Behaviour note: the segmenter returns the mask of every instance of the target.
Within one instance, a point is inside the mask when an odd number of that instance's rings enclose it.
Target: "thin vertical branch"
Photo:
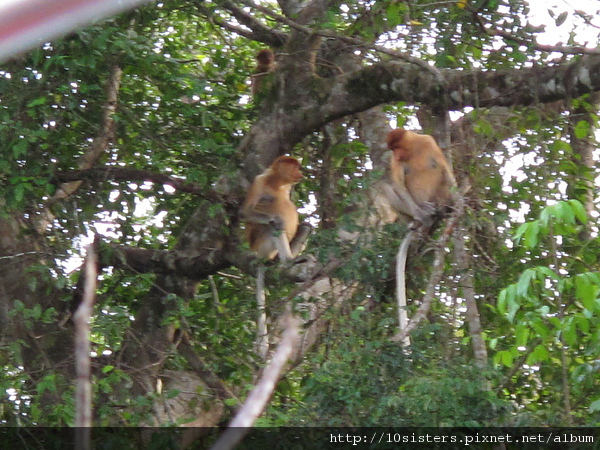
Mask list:
[[[83,170],[91,168],[102,154],[109,149],[110,143],[114,141],[115,137],[116,123],[115,118],[118,102],[118,95],[121,83],[123,73],[121,68],[115,64],[111,69],[104,88],[106,99],[103,108],[102,119],[99,132],[90,146],[81,156],[78,162],[78,168]],[[75,193],[82,184],[82,180],[77,180],[63,183],[57,188],[53,196],[45,203],[43,212],[37,227],[42,233],[48,225],[54,218],[50,208],[55,204],[69,197]]]
[[[105,85],[105,92],[106,100],[103,109],[102,119],[100,132],[86,152],[81,157],[78,164],[78,169],[87,169],[91,168],[102,154],[107,151],[111,142],[114,141],[116,126],[115,118],[118,102],[118,94],[120,87],[122,76],[122,70],[117,64],[112,67]],[[49,202],[51,204],[68,197],[74,193],[81,186],[81,181],[66,182],[59,186],[56,192]]]
[[[82,450],[90,450],[91,440],[92,408],[91,366],[90,355],[90,319],[93,313],[97,279],[97,257],[94,244],[90,244],[87,249],[87,253],[84,265],[85,282],[83,300],[73,316],[73,320],[75,328],[75,358],[77,379],[76,394],[76,415],[75,419],[76,433],[76,448]]]
[[[455,247],[455,258],[458,272],[460,273],[460,286],[462,289],[462,295],[465,299],[467,309],[466,314],[475,360],[475,364],[480,368],[486,367],[488,358],[486,346],[482,334],[482,329],[480,317],[477,304],[473,279],[473,273],[468,252],[467,251],[465,239],[465,230],[458,227],[454,237]]]
[[[567,190],[569,197],[580,200],[584,205],[590,218],[595,210],[594,193],[594,171],[596,163],[593,156],[596,145],[594,137],[596,114],[600,100],[600,94],[596,92],[590,95],[588,99],[589,104],[584,104],[574,108],[570,106],[570,111],[568,126],[569,138],[573,153],[572,160],[578,171],[577,176],[567,178],[568,186]],[[576,131],[579,122],[584,122],[589,126],[590,132],[588,136],[582,137],[578,137]],[[591,238],[591,229],[589,224],[583,228],[580,235],[581,241],[589,241]]]

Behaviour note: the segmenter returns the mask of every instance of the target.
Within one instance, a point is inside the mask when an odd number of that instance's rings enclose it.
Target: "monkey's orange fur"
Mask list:
[[[296,207],[290,198],[291,188],[303,178],[300,164],[295,158],[287,156],[279,156],[266,171],[256,177],[249,190],[246,198],[242,207],[242,213],[246,220],[246,235],[251,248],[256,252],[259,257],[269,259],[274,259],[278,253],[278,249],[274,232],[281,231],[289,243],[297,233],[299,220]],[[280,257],[291,257],[291,255],[280,255]]]
[[[401,129],[395,129],[390,132],[387,138],[388,147],[393,153],[390,163],[391,179],[393,190],[396,196],[390,203],[399,212],[412,218],[422,221],[427,217],[446,208],[452,204],[452,188],[456,183],[448,162],[433,137]]]

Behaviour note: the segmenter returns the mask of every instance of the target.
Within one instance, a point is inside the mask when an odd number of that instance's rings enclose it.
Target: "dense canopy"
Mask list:
[[[280,0],[276,2],[171,0],[146,6],[97,23],[0,64],[0,288],[2,425],[75,425],[75,364],[73,316],[91,276],[98,279],[91,328],[94,426],[212,426],[229,422],[268,363],[256,352],[257,318],[255,275],[260,262],[245,243],[239,209],[249,183],[277,157],[286,153],[303,161],[304,177],[292,193],[304,221],[314,226],[302,259],[293,266],[267,265],[267,315],[272,353],[293,317],[300,322],[300,334],[258,424],[272,426],[600,426],[600,280],[596,130],[600,67],[598,5],[584,1],[577,11],[566,3],[542,9],[527,0],[391,1]],[[463,197],[449,218],[410,248],[407,270],[411,347],[405,350],[398,342],[394,255],[408,227],[375,214],[372,190],[388,173],[387,133],[398,126],[434,136],[450,160]],[[249,90],[258,50],[272,48],[277,62],[254,97]],[[87,247],[99,254],[96,269],[86,273],[81,267]]]

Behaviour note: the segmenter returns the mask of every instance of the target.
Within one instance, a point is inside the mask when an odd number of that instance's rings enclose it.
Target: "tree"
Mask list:
[[[276,345],[280,321],[288,307],[303,318],[303,334],[263,423],[278,424],[408,425],[599,424],[597,372],[600,303],[593,156],[596,91],[600,90],[599,51],[580,45],[573,34],[565,45],[548,46],[536,43],[543,30],[528,23],[529,5],[521,0],[470,3],[392,2],[281,1],[272,4],[215,0],[208,2],[173,1],[148,6],[82,30],[10,61],[2,66],[1,145],[0,287],[5,400],[2,420],[7,424],[73,425],[73,327],[68,317],[80,300],[85,277],[72,267],[85,239],[96,235],[100,284],[92,327],[95,425],[215,424],[227,420],[265,363],[252,351],[255,332],[254,274],[259,263],[241,240],[238,210],[246,184],[277,156],[286,153],[301,157],[308,175],[295,194],[315,227],[302,271],[270,266],[267,279],[271,340]],[[460,214],[410,254],[408,288],[415,328],[410,359],[391,338],[396,334],[393,275],[394,253],[406,227],[374,220],[368,192],[386,170],[385,138],[391,123],[431,133],[450,154],[460,186],[471,185]],[[255,53],[266,46],[277,52],[277,65],[253,100],[247,85]],[[553,12],[560,28],[593,19],[588,11]]]

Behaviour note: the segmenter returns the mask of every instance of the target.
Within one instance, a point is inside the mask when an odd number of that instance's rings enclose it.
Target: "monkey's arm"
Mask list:
[[[423,223],[429,217],[435,213],[435,206],[431,204],[425,204],[421,206],[416,203],[408,190],[405,175],[405,165],[399,162],[393,154],[390,163],[390,183],[383,183],[384,193],[390,204],[396,211]]]
[[[240,215],[245,221],[249,222],[271,226],[275,230],[282,230],[284,224],[283,220],[279,215],[263,212],[256,209],[259,205],[267,205],[273,201],[272,196],[267,195],[264,180],[258,177],[254,182],[250,188],[246,198],[240,210]]]
[[[435,212],[435,206],[428,203],[422,206],[417,205],[404,185],[395,183],[393,186],[388,183],[383,183],[382,188],[391,206],[397,211],[421,222],[426,222],[428,218],[432,216]]]
[[[268,225],[277,231],[283,230],[284,223],[282,218],[277,215],[274,215],[253,210],[245,212],[242,209],[241,213],[241,217],[247,222],[255,223],[257,224]]]

